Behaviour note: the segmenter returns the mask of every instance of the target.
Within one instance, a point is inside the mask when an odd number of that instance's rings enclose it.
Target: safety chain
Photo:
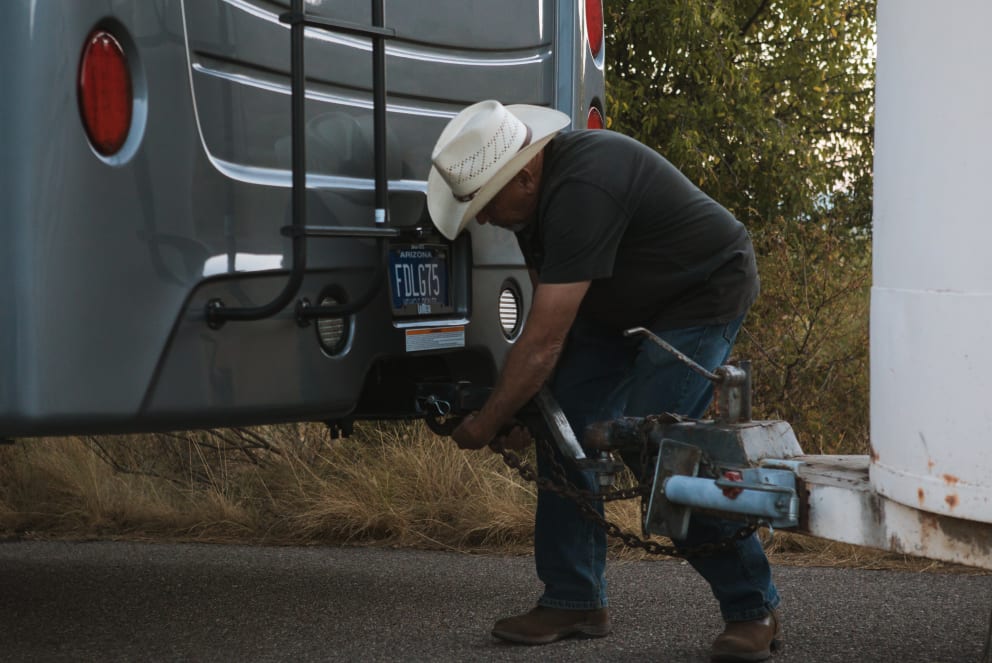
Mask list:
[[[534,482],[539,488],[571,500],[575,503],[582,517],[602,527],[608,535],[620,539],[629,547],[641,549],[650,554],[687,558],[712,556],[733,548],[737,541],[744,540],[756,532],[760,524],[746,524],[724,540],[704,543],[697,546],[679,548],[673,545],[665,545],[625,530],[607,519],[592,504],[597,501],[601,502],[647,496],[650,490],[643,472],[640,485],[631,488],[615,490],[600,494],[576,486],[568,479],[564,468],[558,460],[547,439],[540,435],[538,453],[544,453],[550,464],[553,479],[539,476],[538,472],[517,454],[498,443],[492,445],[493,450],[500,454],[507,466],[517,471],[524,480]],[[646,466],[646,443],[642,450],[642,468]],[[642,499],[642,516],[646,508]]]

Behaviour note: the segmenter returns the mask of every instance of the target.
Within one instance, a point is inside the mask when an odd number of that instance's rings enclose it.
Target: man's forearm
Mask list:
[[[508,354],[493,393],[476,416],[468,418],[457,427],[452,435],[461,448],[476,449],[489,443],[512,418],[539,390],[552,373],[579,308],[590,283],[586,281],[563,284],[541,284],[535,289],[532,306],[522,334]]]
[[[478,415],[479,423],[495,434],[503,426],[510,421],[517,411],[536,394],[552,373],[562,348],[562,344],[541,339],[530,339],[524,336],[514,345],[507,357],[499,379],[491,395]]]

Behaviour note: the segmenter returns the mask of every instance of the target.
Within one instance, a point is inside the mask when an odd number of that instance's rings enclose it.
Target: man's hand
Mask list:
[[[532,437],[527,429],[520,425],[514,425],[505,435],[499,435],[499,432],[491,433],[475,415],[470,415],[450,434],[460,448],[470,450],[480,449],[495,442],[509,450],[521,450],[530,445],[533,441]]]
[[[561,284],[539,284],[534,292],[533,303],[521,336],[509,351],[495,388],[478,414],[465,419],[451,435],[462,449],[479,449],[488,445],[513,418],[515,414],[540,388],[551,374],[582,301],[590,285],[589,281]],[[523,444],[518,435],[510,443]]]
[[[464,420],[452,433],[451,436],[460,449],[475,450],[485,447],[492,441],[496,434],[496,432],[483,425],[475,415],[469,415]]]
[[[514,425],[506,434],[498,437],[496,441],[503,449],[517,451],[523,450],[528,446],[533,443],[533,439],[529,431],[523,425]]]

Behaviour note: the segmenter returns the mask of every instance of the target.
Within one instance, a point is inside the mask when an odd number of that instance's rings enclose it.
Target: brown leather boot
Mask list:
[[[726,661],[741,662],[763,661],[769,658],[773,652],[781,647],[781,624],[776,612],[772,611],[769,615],[759,620],[736,622],[727,622],[724,630],[713,643],[711,657],[713,661],[728,662]]]
[[[567,610],[538,606],[526,614],[500,619],[494,626],[492,633],[495,637],[515,643],[531,645],[547,644],[570,636],[601,637],[609,634],[612,629],[607,608],[592,610]]]

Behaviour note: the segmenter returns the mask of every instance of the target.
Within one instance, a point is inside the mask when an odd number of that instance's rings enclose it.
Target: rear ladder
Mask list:
[[[280,312],[298,295],[306,271],[308,238],[375,238],[380,259],[368,288],[359,296],[348,302],[332,305],[313,305],[305,297],[297,300],[295,313],[298,323],[304,326],[317,317],[347,315],[361,310],[380,292],[384,281],[387,261],[387,239],[399,236],[400,230],[389,227],[386,130],[385,40],[396,36],[395,31],[384,26],[383,0],[372,0],[372,26],[306,15],[304,0],[291,0],[290,11],[280,15],[280,22],[290,25],[291,126],[292,182],[291,207],[291,225],[282,228],[280,233],[292,239],[292,256],[289,278],[281,292],[267,304],[250,307],[227,307],[220,298],[211,299],[206,305],[206,322],[212,328],[217,329],[229,321],[253,321],[268,318]],[[374,222],[374,226],[307,226],[305,222],[307,177],[305,123],[306,119],[306,81],[304,59],[305,30],[307,26],[324,30],[368,37],[372,40],[373,77]]]

